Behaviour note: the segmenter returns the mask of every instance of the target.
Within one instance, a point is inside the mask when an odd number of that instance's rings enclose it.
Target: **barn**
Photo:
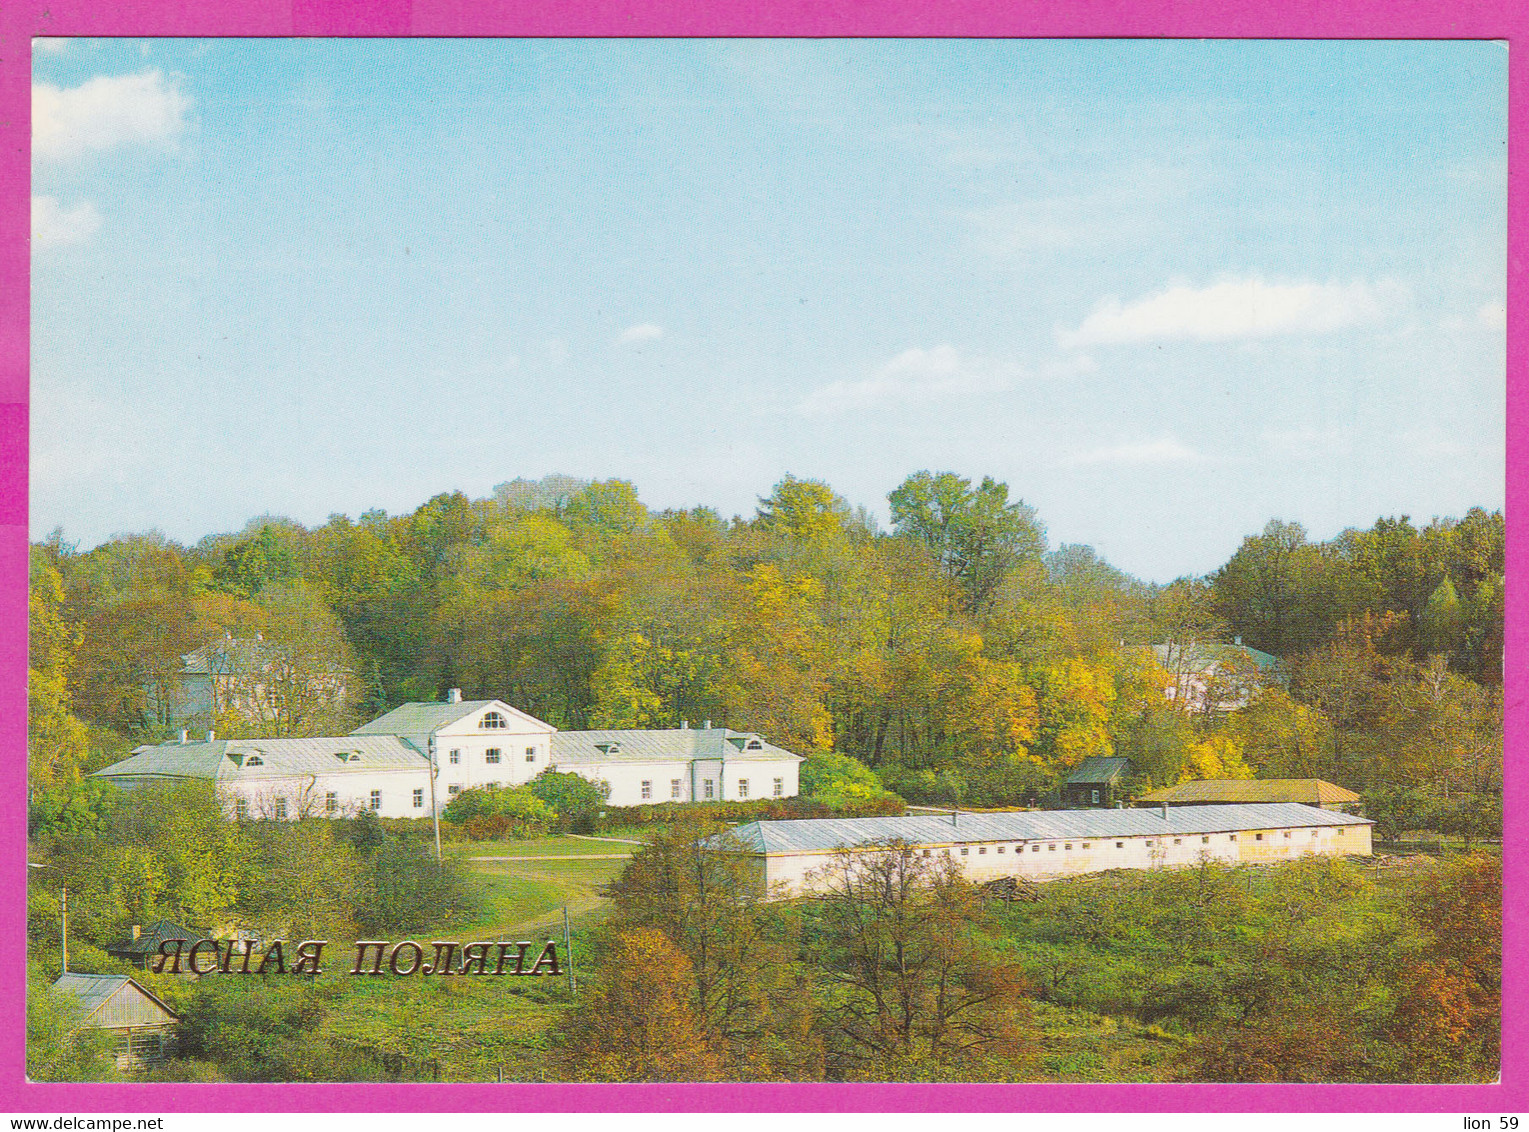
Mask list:
[[[1206,805],[1180,808],[1063,810],[751,822],[733,830],[715,847],[753,859],[766,890],[783,898],[823,889],[837,855],[844,851],[878,852],[889,842],[899,842],[918,855],[956,858],[968,878],[978,883],[1010,876],[1044,880],[1112,869],[1184,867],[1209,859],[1230,864],[1265,864],[1311,855],[1370,855],[1372,821],[1355,816],[1293,802],[1249,805]]]
[[[1362,798],[1357,793],[1317,778],[1294,779],[1224,779],[1191,781],[1150,792],[1137,798],[1133,805],[1191,805],[1296,802],[1326,809],[1339,809],[1356,814]]]
[[[80,1004],[85,1016],[81,1026],[106,1030],[115,1037],[114,1055],[119,1068],[130,1069],[158,1064],[173,1051],[174,1029],[179,1017],[151,992],[128,976],[72,973],[65,973],[53,984],[53,988],[72,997]]]

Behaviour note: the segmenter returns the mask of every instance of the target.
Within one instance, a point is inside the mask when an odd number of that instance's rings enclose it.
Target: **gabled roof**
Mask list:
[[[181,744],[175,742],[137,748],[129,757],[93,773],[92,777],[147,777],[192,778],[220,781],[325,774],[424,769],[425,756],[408,741],[392,735],[352,737],[227,740]],[[252,766],[252,756],[260,760]]]
[[[427,736],[484,709],[493,707],[507,714],[550,729],[550,726],[530,715],[498,700],[477,700],[452,703],[440,702],[414,702],[406,703],[356,729],[352,734],[365,735]]]
[[[178,1015],[161,1000],[135,980],[127,976],[72,973],[64,973],[54,982],[53,988],[73,996],[80,1002],[85,1011],[84,1024],[89,1025],[109,1002],[126,988],[130,988],[154,1004],[171,1019],[177,1019]]]
[[[722,728],[682,728],[655,730],[560,731],[554,734],[551,743],[551,763],[556,764],[600,764],[621,762],[710,760],[745,761],[796,759],[800,761],[802,757],[770,743],[757,734]]]
[[[1096,756],[1084,759],[1066,780],[1066,784],[1080,784],[1111,783],[1130,771],[1130,760],[1125,757],[1100,757]]]
[[[1302,828],[1374,824],[1367,819],[1295,803],[1255,805],[1215,805],[1168,808],[1166,818],[1158,809],[1101,809],[976,813],[959,813],[956,817],[932,815],[757,821],[736,828],[726,835],[756,853],[818,852],[896,840],[918,845],[1047,840],[1066,838],[1202,834],[1257,829]]]
[[[111,946],[106,949],[109,954],[120,955],[150,955],[158,953],[161,943],[170,940],[194,941],[203,937],[200,933],[194,932],[168,920],[159,920],[143,931],[137,939],[131,939]]]
[[[1236,779],[1202,780],[1183,783],[1144,794],[1135,800],[1139,803],[1232,803],[1297,802],[1310,805],[1336,805],[1357,803],[1361,800],[1359,794],[1317,778],[1300,779],[1241,780]]]
[[[182,657],[182,673],[194,675],[221,674],[242,671],[254,671],[265,665],[272,650],[262,639],[223,637],[205,644]]]
[[[1166,643],[1153,645],[1153,651],[1159,663],[1168,668],[1195,672],[1216,668],[1229,668],[1245,671],[1253,669],[1270,676],[1280,663],[1279,658],[1248,646],[1218,642],[1192,642],[1187,644]]]

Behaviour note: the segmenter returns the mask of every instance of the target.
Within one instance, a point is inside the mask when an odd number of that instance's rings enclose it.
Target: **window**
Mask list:
[[[424,792],[423,788],[415,788],[412,793],[412,797],[413,807],[417,809],[424,807]]]
[[[279,820],[284,820],[287,816],[287,798],[278,796],[275,800],[275,817]]]
[[[336,792],[327,792],[325,798],[325,807],[326,813],[332,814],[338,812],[338,801]]]
[[[705,799],[710,800],[714,798],[714,780],[708,778],[703,781],[703,791]]]
[[[528,763],[534,763],[536,759],[536,749],[534,746],[525,748],[525,761]]]
[[[783,778],[778,777],[773,779],[773,797],[784,797],[784,782]]]
[[[749,739],[745,745],[745,750],[763,750],[763,743],[758,739]]]
[[[244,765],[246,768],[251,767],[264,765],[261,757],[257,755],[251,755],[246,758]]]
[[[1057,847],[1055,843],[1052,843],[1047,846],[1048,851],[1055,851]]]
[[[1091,803],[1097,805],[1100,801],[1100,791],[1096,789],[1091,791]]]
[[[1286,829],[1283,834],[1284,839],[1291,839],[1291,832]]]
[[[1072,848],[1072,842],[1068,842],[1064,844],[1064,850],[1070,851]]]
[[[740,779],[738,786],[738,798],[747,798],[749,795],[749,781],[745,779]]]
[[[1089,849],[1092,843],[1084,842],[1081,844],[1081,848],[1085,850]]]
[[[380,810],[381,804],[381,790],[371,790],[369,798],[369,808],[374,811]]]
[[[1150,839],[1145,841],[1146,847],[1153,847],[1154,841]]]
[[[248,804],[247,799],[240,797],[235,799],[234,804],[234,812],[236,820],[244,820],[248,818]]]
[[[1031,852],[1039,852],[1041,846],[1037,845],[1031,845]]]
[[[1229,835],[1228,840],[1232,842],[1237,842],[1237,835],[1234,833]]]
[[[449,763],[455,765],[460,763],[460,749],[451,749],[449,755]]]
[[[979,855],[986,855],[987,849],[984,845],[983,847],[979,847],[978,851]]]
[[[459,794],[462,786],[453,784],[453,785],[448,786],[448,794],[453,796]]]
[[[681,794],[682,780],[677,778],[671,780],[671,799],[681,799]]]
[[[1201,844],[1206,844],[1210,843],[1210,835],[1202,835],[1201,840]]]
[[[1117,841],[1114,846],[1118,849],[1123,849],[1125,843],[1122,841]]]
[[[1262,841],[1264,836],[1261,832],[1254,835],[1256,841]]]
[[[1173,845],[1178,845],[1182,843],[1182,838],[1173,838]]]
[[[960,847],[960,855],[964,857],[969,855],[969,847]]]
[[[498,764],[501,760],[501,750],[497,748],[490,748],[485,751],[484,760],[485,764]]]
[[[1311,838],[1316,839],[1318,836],[1318,830],[1311,830]]]
[[[932,851],[929,849],[924,849],[921,854],[925,857],[929,857],[932,855]]]
[[[651,800],[652,794],[652,784],[651,780],[641,780],[641,786],[640,795],[643,800]]]
[[[504,716],[496,711],[489,711],[482,716],[478,725],[480,729],[504,729],[507,725]]]
[[[995,852],[998,854],[1005,854],[1006,846],[1001,845],[997,846]]]
[[[1336,836],[1343,836],[1346,832],[1346,830],[1342,828],[1339,828],[1334,831]]]

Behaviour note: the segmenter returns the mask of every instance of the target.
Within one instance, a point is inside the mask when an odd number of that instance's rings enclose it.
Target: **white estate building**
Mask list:
[[[767,891],[782,898],[822,890],[832,881],[836,861],[842,852],[883,853],[888,842],[900,842],[916,855],[956,858],[968,878],[979,883],[1010,876],[1042,880],[1118,868],[1183,867],[1207,859],[1229,863],[1270,863],[1310,855],[1371,855],[1371,820],[1296,803],[1276,803],[1123,809],[1008,812],[751,822],[729,832],[727,846],[756,861]]]
[[[434,800],[440,810],[461,790],[522,785],[549,768],[609,783],[609,805],[622,806],[674,801],[730,800],[796,796],[801,757],[771,744],[756,734],[720,728],[564,732],[499,700],[463,701],[454,690],[445,702],[407,703],[342,737],[219,740],[210,731],[205,739],[137,747],[131,756],[92,775],[128,788],[150,782],[191,779],[212,780],[237,816],[289,819],[326,814],[339,816],[369,809],[384,817],[419,817],[431,813],[431,763],[435,764]]]

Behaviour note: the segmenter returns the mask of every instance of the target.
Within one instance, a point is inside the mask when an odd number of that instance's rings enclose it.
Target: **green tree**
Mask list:
[[[610,793],[610,785],[602,781],[592,781],[573,772],[560,772],[549,769],[540,773],[527,785],[532,794],[556,812],[555,827],[562,832],[592,833],[596,831],[602,809]]]

